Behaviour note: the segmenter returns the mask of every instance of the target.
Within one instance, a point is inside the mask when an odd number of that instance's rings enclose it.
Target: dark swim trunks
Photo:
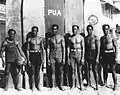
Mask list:
[[[115,63],[115,53],[113,52],[104,52],[104,54],[102,56],[102,64],[110,64],[108,65],[113,66]]]
[[[31,64],[37,66],[35,65],[40,65],[41,67],[41,61],[42,63],[41,56],[41,52],[30,52],[30,58]]]
[[[87,51],[86,49],[85,57],[86,61],[90,64],[96,64],[96,58],[97,54],[96,50],[89,50]]]

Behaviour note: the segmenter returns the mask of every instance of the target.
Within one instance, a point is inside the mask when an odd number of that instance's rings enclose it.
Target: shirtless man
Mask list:
[[[41,88],[40,90],[40,84],[39,86],[40,82],[40,69],[42,69],[42,66],[44,62],[43,63],[44,59],[43,46],[43,38],[42,38],[38,36],[37,35],[38,31],[38,27],[37,26],[33,26],[31,30],[32,30],[32,34],[31,37],[28,38],[27,43],[27,55],[28,65],[31,66],[32,70],[31,72],[32,74],[31,78],[32,80],[32,90],[35,90],[35,85],[36,87],[40,92]]]
[[[58,85],[59,89],[62,90],[63,90],[63,86],[62,88],[63,84],[63,66],[65,63],[65,44],[64,37],[61,35],[57,33],[59,28],[60,27],[56,24],[53,24],[52,27],[52,34],[51,38],[48,39],[48,46],[47,51],[48,55],[47,53],[48,62],[50,63],[52,71],[52,88],[55,88],[56,85],[56,81],[58,81],[57,83],[61,83],[59,84]]]
[[[115,90],[119,89],[117,87],[117,77],[116,72],[117,74],[117,67],[119,70],[120,62],[120,26],[117,26],[115,31],[116,35],[116,37],[114,41],[115,41],[115,64],[113,66],[113,72],[115,77],[114,90]]]
[[[15,89],[18,89],[16,90],[21,91],[22,89],[22,87],[20,87],[21,83],[20,85],[21,77],[20,79],[21,75],[20,77],[21,73],[20,75],[21,71],[21,66],[23,65],[23,61],[27,60],[26,59],[26,58],[19,43],[19,41],[18,43],[15,39],[16,31],[13,29],[9,29],[8,31],[8,35],[9,37],[4,40],[6,41],[3,41],[1,48],[1,55],[5,50],[5,91],[9,90],[8,89],[9,79],[9,73],[11,73],[13,79],[13,83],[17,83],[15,85]],[[20,58],[22,59],[19,58],[17,57],[19,57],[17,51],[18,49],[19,53],[24,59]],[[17,63],[18,61],[15,60],[18,60],[19,59],[19,63],[18,65]]]
[[[104,85],[107,86],[107,82],[108,72],[108,67],[109,65],[112,70],[112,75],[114,83],[114,87],[113,90],[117,89],[116,88],[116,79],[115,68],[115,64],[114,66],[115,62],[115,40],[113,36],[109,33],[110,27],[108,24],[104,24],[102,27],[104,33],[104,37],[103,35],[100,40],[101,42],[101,55],[100,53],[101,57],[100,57],[102,60],[103,71]]]
[[[69,38],[68,51],[68,59],[70,59],[69,62],[70,60],[70,64],[72,68],[72,88],[75,88],[75,79],[77,81],[77,85],[80,84],[80,90],[84,89],[83,88],[82,79],[82,67],[84,63],[84,51],[85,53],[84,48],[85,48],[84,45],[84,39],[79,33],[79,26],[77,25],[73,25],[72,28],[73,35]],[[79,80],[79,84],[78,82]]]
[[[94,35],[93,30],[93,26],[92,25],[88,25],[87,28],[88,35],[85,37],[85,58],[87,63],[88,69],[88,86],[92,85],[91,84],[90,77],[90,68],[92,65],[92,70],[93,72],[96,85],[96,90],[98,90],[98,67],[99,61],[100,47],[100,41],[96,35]]]

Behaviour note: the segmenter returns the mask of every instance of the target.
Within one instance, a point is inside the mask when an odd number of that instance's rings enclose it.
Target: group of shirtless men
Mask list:
[[[84,37],[80,35],[79,29],[79,25],[73,25],[72,28],[72,32],[73,34],[66,38],[58,33],[59,29],[59,25],[55,24],[51,27],[52,33],[51,31],[51,36],[46,38],[46,40],[45,40],[37,35],[37,34],[39,30],[37,26],[33,26],[30,33],[27,34],[25,47],[24,47],[23,51],[19,44],[15,39],[16,31],[13,29],[9,29],[8,32],[8,38],[5,39],[2,44],[1,49],[1,55],[4,50],[5,52],[5,90],[9,89],[8,88],[9,73],[11,72],[11,74],[16,75],[16,84],[17,84],[15,88],[18,90],[22,90],[21,89],[18,84],[19,84],[19,70],[21,66],[15,63],[17,59],[16,51],[16,47],[17,47],[20,53],[24,59],[25,59],[23,63],[27,63],[28,64],[24,66],[31,68],[30,70],[31,76],[30,75],[31,83],[31,88],[33,91],[36,87],[39,91],[40,89],[39,83],[40,81],[40,68],[41,70],[44,62],[44,48],[46,51],[46,57],[48,66],[51,68],[51,72],[52,88],[55,88],[57,85],[60,90],[64,90],[63,85],[63,75],[64,71],[63,67],[66,63],[67,64],[71,67],[71,73],[67,72],[68,81],[70,78],[69,75],[71,75],[71,80],[73,81],[69,81],[71,83],[70,88],[74,88],[78,86],[80,90],[83,90],[83,75],[86,75],[87,85],[91,87],[90,74],[91,76],[90,70],[92,69],[96,85],[95,89],[98,90],[98,83],[102,84],[103,83],[99,81],[101,78],[101,70],[99,70],[100,65],[103,69],[103,77],[104,81],[103,85],[107,87],[108,67],[111,69],[114,85],[113,90],[117,89],[116,65],[119,65],[120,61],[120,27],[116,28],[115,33],[116,33],[116,37],[113,36],[110,32],[110,26],[107,24],[103,24],[102,28],[104,35],[99,39],[94,33],[94,29],[92,25],[88,25],[86,29],[88,33],[88,35]],[[84,69],[82,68],[85,67]]]

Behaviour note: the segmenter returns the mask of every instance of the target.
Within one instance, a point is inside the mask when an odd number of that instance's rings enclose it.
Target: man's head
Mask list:
[[[39,30],[37,26],[33,26],[31,29],[34,37],[35,36],[36,36]]]
[[[13,29],[9,29],[8,32],[9,40],[14,40],[16,33],[17,32]]]
[[[92,25],[88,25],[87,28],[88,35],[92,35],[93,31],[93,26]]]
[[[72,28],[73,35],[76,35],[78,33],[79,27],[78,25],[73,25]]]
[[[117,37],[120,37],[120,26],[116,27],[116,28],[115,32]]]
[[[59,26],[57,24],[53,24],[51,28],[52,28],[52,33],[53,35],[56,34],[59,28]]]
[[[110,27],[108,24],[104,24],[102,27],[102,29],[104,33],[104,35],[107,35],[109,33]]]

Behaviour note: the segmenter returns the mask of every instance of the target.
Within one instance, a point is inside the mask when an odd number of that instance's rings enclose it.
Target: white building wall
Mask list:
[[[103,15],[101,4],[100,0],[85,0],[84,10],[84,14],[85,18],[84,16],[85,20],[85,29],[86,27],[89,23],[88,19],[90,15],[96,15],[98,19],[98,23],[96,25],[92,25],[94,26],[94,32],[97,36],[101,37],[103,35],[102,26],[104,24],[108,24],[113,28],[115,25],[112,19],[109,18],[104,16]],[[86,30],[85,33],[87,34]]]

